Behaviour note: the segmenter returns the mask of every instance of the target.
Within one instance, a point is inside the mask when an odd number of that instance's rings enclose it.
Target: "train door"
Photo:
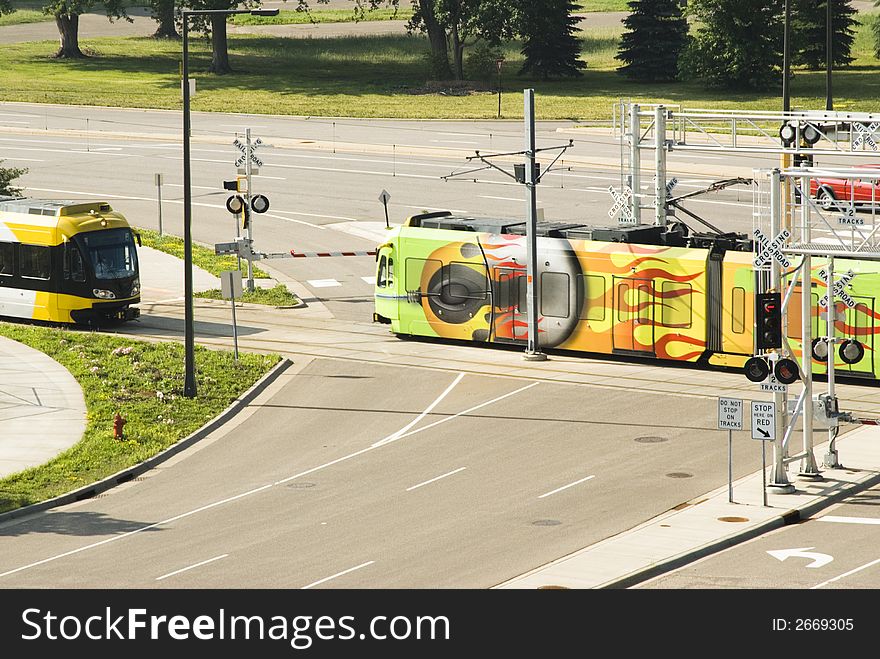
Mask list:
[[[654,354],[654,311],[652,282],[646,279],[624,278],[614,277],[614,301],[613,350],[634,351]]]
[[[516,340],[523,341],[527,340],[527,282],[525,269],[507,268],[496,268],[494,277],[496,289],[495,300],[496,313],[494,319],[493,337],[498,340]]]
[[[844,317],[842,322],[838,320],[835,324],[835,335],[839,338],[853,338],[862,343],[865,349],[865,356],[858,362],[854,364],[837,364],[835,370],[844,374],[849,373],[856,374],[873,375],[873,362],[874,336],[873,332],[874,318],[873,314],[874,310],[875,298],[852,295],[852,299],[856,304],[853,308],[849,308],[838,301],[837,305],[838,313]]]

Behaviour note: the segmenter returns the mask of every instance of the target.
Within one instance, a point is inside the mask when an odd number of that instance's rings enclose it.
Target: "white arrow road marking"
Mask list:
[[[798,557],[812,559],[812,563],[805,566],[808,568],[819,568],[833,561],[833,557],[827,554],[816,552],[809,552],[815,547],[806,547],[802,548],[797,548],[778,550],[768,550],[767,553],[781,561],[785,561],[788,557]]]
[[[396,440],[403,436],[415,425],[428,415],[452,390],[464,377],[465,373],[459,373],[453,382],[416,418],[404,427],[392,434],[372,444],[372,447],[380,446]]]

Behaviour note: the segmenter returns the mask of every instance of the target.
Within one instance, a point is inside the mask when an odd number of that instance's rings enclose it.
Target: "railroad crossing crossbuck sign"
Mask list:
[[[873,151],[877,151],[876,131],[880,128],[880,122],[874,122],[869,125],[862,124],[855,121],[852,125],[853,130],[851,138],[851,149],[855,150],[863,145],[867,145]]]
[[[783,268],[791,268],[791,263],[781,251],[781,247],[790,236],[790,231],[783,229],[771,242],[761,230],[756,228],[754,231],[754,237],[760,246],[760,250],[755,257],[754,262],[755,267],[760,268],[770,264],[775,258]]]
[[[852,308],[856,306],[856,302],[853,299],[843,288],[854,278],[855,273],[850,269],[835,282],[832,289],[832,295],[845,303],[847,307]],[[819,305],[824,308],[827,308],[829,303],[827,292],[819,301]],[[827,281],[828,274],[826,270],[822,269],[818,274],[823,281]]]
[[[751,433],[752,439],[767,441],[775,440],[776,434],[776,411],[775,402],[751,401]]]
[[[248,148],[246,144],[235,138],[233,145],[241,152],[235,162],[235,166],[239,168],[243,166],[246,161]],[[255,154],[256,149],[263,144],[262,140],[260,138],[256,138],[250,146],[250,161],[258,168],[263,166],[263,163]]]
[[[614,200],[614,204],[608,212],[608,216],[613,218],[616,214],[620,214],[618,221],[618,225],[633,225],[637,224],[630,207],[633,195],[631,189],[625,187],[622,193],[617,191],[613,186],[609,186],[608,190]]]

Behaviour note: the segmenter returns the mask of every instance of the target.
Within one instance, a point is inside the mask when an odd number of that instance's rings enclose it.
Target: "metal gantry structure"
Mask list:
[[[757,247],[755,264],[755,293],[780,292],[784,338],[788,335],[791,296],[802,291],[797,322],[801,323],[802,390],[796,400],[789,401],[788,389],[771,388],[778,413],[769,486],[779,492],[795,491],[788,478],[787,465],[800,460],[799,477],[821,478],[814,454],[814,430],[828,431],[829,450],[822,461],[827,468],[840,467],[835,442],[841,422],[870,422],[839,410],[835,389],[836,320],[841,308],[856,304],[845,292],[853,272],[836,277],[834,260],[843,257],[874,261],[880,260],[880,219],[876,213],[880,197],[880,168],[815,166],[815,158],[880,158],[880,114],[821,111],[766,112],[702,110],[684,110],[679,106],[643,105],[621,101],[614,107],[613,127],[621,146],[621,190],[612,190],[620,224],[641,224],[643,211],[652,211],[654,225],[665,225],[672,212],[665,159],[670,151],[688,151],[778,155],[784,165],[778,168],[754,170],[752,231]],[[811,287],[823,285],[827,292],[820,302],[825,322],[823,341],[827,352],[825,393],[815,393],[813,373],[813,313]],[[850,193],[848,198],[816,200],[820,179],[837,178]],[[653,149],[654,181],[647,191],[642,190],[642,153],[643,149]],[[785,338],[779,350],[759,351],[756,344],[754,355],[771,360],[796,357],[796,351]],[[870,181],[871,198],[861,201],[868,210],[857,215],[856,181]],[[803,430],[803,449],[795,453],[789,443],[799,421]],[[814,275],[814,258],[822,268]],[[619,211],[624,199],[629,207]],[[800,166],[787,166],[790,159]],[[764,259],[757,252],[766,250]]]

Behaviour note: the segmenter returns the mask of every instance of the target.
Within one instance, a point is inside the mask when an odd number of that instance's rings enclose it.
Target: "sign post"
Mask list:
[[[729,502],[733,503],[733,497],[732,434],[733,430],[743,430],[743,402],[741,399],[723,398],[719,397],[718,402],[718,428],[722,430],[726,429],[728,432],[728,480]]]
[[[238,350],[237,327],[235,303],[236,297],[242,297],[242,278],[240,269],[233,271],[225,271],[221,272],[221,294],[224,299],[230,299],[232,306],[232,316],[234,347],[234,358],[237,363],[239,356]]]
[[[163,175],[160,173],[155,173],[155,183],[157,187],[158,211],[158,225],[160,238],[163,234],[162,209],[162,200],[161,191],[163,180]]]
[[[766,442],[776,440],[776,406],[774,401],[751,401],[751,435],[752,439],[760,440],[762,447],[762,465],[763,505],[767,507],[766,460]]]
[[[390,224],[389,220],[387,204],[390,199],[390,195],[387,191],[383,189],[378,198],[383,205],[385,214],[386,225],[386,229],[390,229]]]

